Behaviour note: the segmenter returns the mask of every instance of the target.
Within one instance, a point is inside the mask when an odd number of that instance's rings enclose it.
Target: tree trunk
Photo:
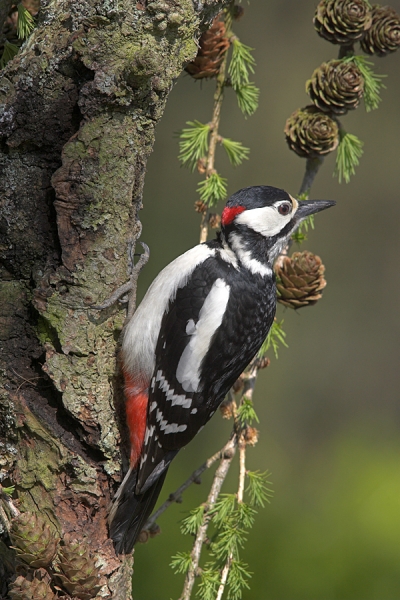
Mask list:
[[[121,405],[121,389],[116,362],[116,345],[124,316],[115,307],[99,312],[90,306],[101,302],[128,278],[130,257],[141,229],[137,215],[141,201],[146,162],[154,143],[154,129],[163,112],[167,96],[183,65],[197,54],[196,39],[228,0],[167,0],[149,3],[145,0],[43,0],[37,26],[17,57],[0,73],[1,263],[0,305],[1,375],[0,410],[0,465],[3,485],[16,484],[19,511],[35,511],[45,516],[60,538],[69,531],[75,538],[87,540],[101,567],[102,598],[130,599],[132,557],[116,557],[107,530],[107,507],[120,479],[120,439],[125,440],[124,429],[118,427],[115,408]],[[0,580],[12,578],[12,554],[1,541]]]

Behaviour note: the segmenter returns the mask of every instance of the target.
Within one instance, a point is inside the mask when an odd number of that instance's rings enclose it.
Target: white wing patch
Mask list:
[[[268,266],[262,263],[256,259],[252,257],[251,251],[245,249],[241,241],[240,236],[236,233],[230,233],[229,240],[232,246],[232,248],[244,266],[248,269],[254,274],[258,274],[262,276],[272,276],[272,269]],[[257,208],[252,210],[258,210]]]
[[[195,268],[209,258],[215,255],[215,250],[204,244],[200,244],[180,256],[171,263],[159,274],[150,287],[134,315],[128,324],[123,338],[122,350],[124,366],[132,376],[143,378],[137,383],[147,387],[153,373],[155,361],[155,349],[160,329],[162,319],[170,301],[174,300],[177,290],[185,285]]]
[[[226,284],[223,279],[218,278],[214,283],[199,313],[199,319],[191,335],[191,339],[182,354],[177,367],[176,377],[186,392],[195,392],[199,391],[200,379],[200,366],[210,346],[211,340],[214,334],[221,324],[229,298],[230,292],[230,286]]]

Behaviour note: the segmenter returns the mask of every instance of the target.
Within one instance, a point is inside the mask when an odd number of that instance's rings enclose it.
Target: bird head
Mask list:
[[[335,201],[321,200],[298,201],[284,190],[269,186],[252,186],[240,190],[229,198],[222,213],[221,226],[224,238],[233,251],[240,254],[240,251],[249,252],[264,256],[262,257],[271,263],[286,245],[291,235],[305,218],[334,205]],[[261,256],[254,257],[261,261]]]

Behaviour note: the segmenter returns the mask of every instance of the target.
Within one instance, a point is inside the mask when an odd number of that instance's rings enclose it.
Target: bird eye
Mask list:
[[[291,210],[291,204],[287,203],[283,203],[279,205],[278,210],[279,213],[284,216],[288,215]]]

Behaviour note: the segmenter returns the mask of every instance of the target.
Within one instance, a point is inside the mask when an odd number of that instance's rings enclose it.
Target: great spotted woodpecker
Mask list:
[[[242,189],[230,197],[222,213],[221,230],[216,239],[196,246],[173,261],[155,279],[125,330],[122,348],[122,362],[125,381],[126,415],[131,447],[130,468],[115,497],[110,516],[110,532],[117,553],[129,553],[155,504],[171,462],[181,448],[187,445],[212,416],[230,388],[260,348],[273,322],[276,305],[275,277],[272,266],[275,259],[286,245],[291,235],[305,217],[332,206],[335,202],[319,200],[299,202],[283,190],[267,186],[256,186]]]

